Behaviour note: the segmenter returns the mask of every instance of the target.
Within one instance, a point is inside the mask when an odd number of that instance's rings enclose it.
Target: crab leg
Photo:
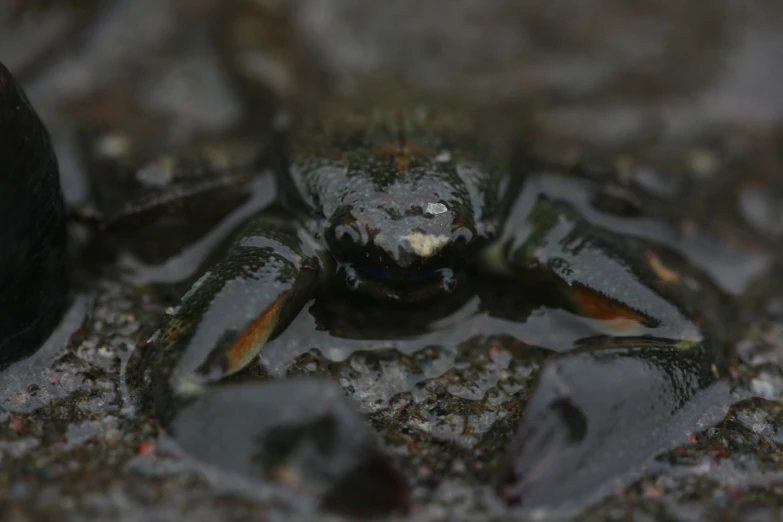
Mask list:
[[[537,386],[530,399],[503,477],[502,494],[529,509],[569,505],[575,507],[609,493],[620,483],[635,478],[654,455],[685,442],[688,432],[695,430],[711,399],[723,360],[719,343],[723,295],[701,274],[677,256],[638,239],[617,235],[586,222],[570,204],[554,194],[541,192],[534,180],[519,198],[503,236],[483,254],[487,266],[510,276],[539,281],[554,289],[554,302],[594,328],[596,335],[578,342],[576,349],[554,356],[541,370]],[[661,258],[671,261],[679,271],[664,267]],[[685,303],[702,303],[698,310],[686,307]]]

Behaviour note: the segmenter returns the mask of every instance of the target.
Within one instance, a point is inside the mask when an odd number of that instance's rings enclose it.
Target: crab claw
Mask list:
[[[713,374],[702,347],[678,345],[674,342],[649,338],[631,338],[617,339],[594,338],[588,347],[549,361],[541,372],[537,388],[527,406],[524,420],[510,449],[510,460],[502,476],[500,492],[503,497],[526,510],[545,509],[577,509],[627,485],[643,473],[645,465],[656,455],[688,441],[688,431],[706,419],[705,414],[710,407],[721,403],[719,390],[725,389]]]
[[[153,400],[158,418],[166,426],[175,418],[182,407],[208,391],[222,379],[243,369],[253,361],[268,340],[299,312],[304,302],[311,297],[317,285],[322,268],[319,255],[301,235],[298,226],[276,207],[269,207],[254,218],[237,235],[225,257],[195,282],[166,320],[158,333],[145,345],[137,348],[128,365],[129,380],[149,391],[148,398]]]

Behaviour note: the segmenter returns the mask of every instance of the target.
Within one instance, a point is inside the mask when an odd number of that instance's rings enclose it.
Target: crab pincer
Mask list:
[[[151,393],[159,419],[166,424],[182,404],[193,400],[205,392],[208,386],[246,367],[260,351],[266,341],[294,315],[313,291],[321,270],[321,261],[314,249],[298,235],[295,222],[286,219],[281,210],[271,207],[252,219],[237,236],[224,259],[201,277],[182,298],[180,303],[148,345],[151,353],[150,375]]]
[[[688,433],[719,400],[720,371],[726,363],[719,344],[723,295],[709,281],[673,253],[632,236],[618,237],[584,219],[564,197],[544,190],[532,178],[514,213],[524,224],[509,230],[496,248],[494,264],[548,281],[560,306],[592,326],[597,335],[580,340],[575,349],[557,354],[544,364],[501,476],[500,495],[525,509],[575,509],[602,497],[639,476],[650,458],[687,441]],[[667,281],[649,265],[645,256],[655,248],[681,267],[691,286]],[[683,303],[703,302],[701,309]]]
[[[312,295],[322,271],[323,259],[285,212],[273,205],[251,220],[237,236],[224,259],[203,275],[191,288],[157,334],[149,341],[145,378],[157,418],[184,451],[202,461],[250,479],[264,479],[283,484],[319,500],[316,505],[351,514],[384,514],[407,505],[407,485],[378,445],[364,421],[343,396],[341,388],[325,379],[305,378],[265,382],[220,382],[224,377],[239,372],[253,361],[268,339],[281,330]]]

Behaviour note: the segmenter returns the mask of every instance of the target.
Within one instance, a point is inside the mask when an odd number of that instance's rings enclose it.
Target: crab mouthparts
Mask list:
[[[441,268],[433,270],[416,270],[399,273],[392,272],[376,266],[368,265],[352,265],[345,264],[343,268],[345,275],[345,280],[348,287],[353,290],[357,290],[364,286],[385,286],[390,292],[394,287],[403,290],[407,288],[429,286],[436,283],[445,291],[450,292],[456,285],[456,277],[452,268]]]
[[[399,239],[406,240],[413,253],[420,257],[425,258],[430,257],[442,249],[449,242],[449,237],[441,234],[438,235],[428,234],[416,231],[412,231]]]

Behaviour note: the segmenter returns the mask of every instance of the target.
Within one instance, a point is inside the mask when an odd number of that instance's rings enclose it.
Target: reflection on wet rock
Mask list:
[[[91,204],[78,210],[88,218],[97,222],[122,252],[123,261],[139,280],[146,282],[174,282],[192,273],[210,250],[252,213],[261,208],[274,197],[274,188],[268,183],[260,190],[255,185],[259,159],[268,144],[261,131],[217,137],[209,136],[180,144],[171,136],[178,120],[158,111],[144,111],[139,102],[121,91],[96,95],[90,99],[72,103],[70,108],[77,122],[78,146],[85,159],[86,172],[91,184]]]
[[[746,221],[756,230],[772,238],[778,238],[783,232],[783,214],[780,195],[758,186],[749,185],[744,187],[738,195],[739,208]]]
[[[100,2],[96,0],[59,0],[42,2],[37,0],[4,1],[0,7],[0,54],[8,67],[14,70],[17,77],[24,81],[52,63],[53,59],[81,43],[80,37],[92,17],[97,14]]]
[[[43,342],[56,325],[65,307],[68,289],[65,261],[65,213],[58,172],[58,166],[47,131],[28,101],[27,97],[6,68],[0,63],[0,211],[2,215],[2,231],[0,237],[0,366],[31,353]]]
[[[379,447],[375,437],[362,418],[344,398],[339,386],[319,378],[299,378],[282,381],[235,384],[213,389],[182,410],[169,428],[182,449],[199,459],[248,477],[269,479],[290,487],[307,498],[302,503],[314,503],[328,509],[354,515],[380,515],[407,510],[409,493],[406,481]]]

